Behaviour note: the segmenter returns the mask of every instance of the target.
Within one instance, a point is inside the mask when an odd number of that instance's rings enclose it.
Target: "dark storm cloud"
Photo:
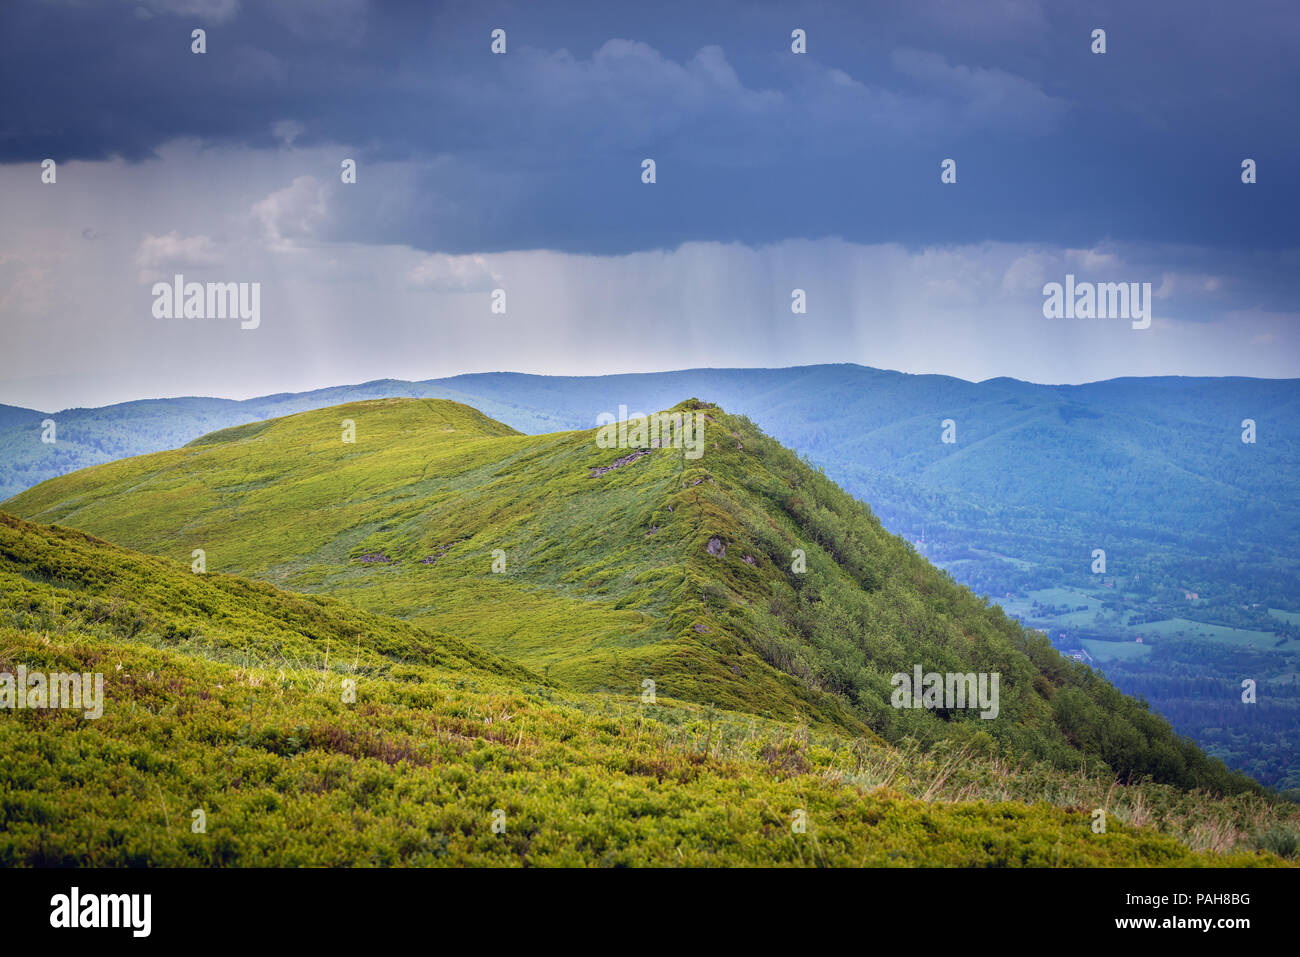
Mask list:
[[[17,1],[0,12],[0,80],[6,93],[0,160],[147,158],[178,136],[265,149],[338,144],[361,162],[362,177],[389,163],[388,201],[351,204],[336,217],[334,238],[456,252],[536,248],[612,253],[704,240],[771,242],[792,237],[840,236],[857,242],[966,243],[992,239],[1084,245],[1104,240],[1268,247],[1293,245],[1297,190],[1290,177],[1300,146],[1293,119],[1300,15],[1289,3],[1218,3],[1061,5],[1022,0],[984,4],[937,0],[877,4],[601,3],[258,3],[217,0],[82,3]],[[1245,155],[1258,161],[1260,185],[1244,191],[1237,174]],[[940,187],[937,166],[946,156],[958,159],[958,186]],[[489,32],[499,26],[509,33],[508,55],[489,54]],[[1091,29],[1106,28],[1109,51],[1102,57],[1088,51]],[[640,162],[647,156],[659,163],[656,186],[640,184]],[[808,30],[808,55],[790,54],[790,29]],[[208,54],[189,53],[191,28],[207,29]]]

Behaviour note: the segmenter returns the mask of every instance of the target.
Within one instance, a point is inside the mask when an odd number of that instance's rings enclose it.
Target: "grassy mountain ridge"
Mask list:
[[[637,523],[620,548],[603,555],[601,567],[573,560],[573,543],[598,544],[605,536],[602,509],[621,472],[594,484],[588,472],[612,456],[594,449],[589,436],[524,437],[455,403],[429,400],[378,400],[292,416],[247,432],[248,426],[202,438],[181,450],[111,463],[31,492],[14,506],[40,500],[43,519],[106,532],[115,541],[182,560],[203,547],[211,565],[289,587],[323,591],[433,627],[471,634],[483,646],[585,688],[636,688],[650,674],[666,694],[728,706],[762,698],[773,716],[795,719],[807,712],[831,723],[864,730],[837,699],[768,666],[749,650],[720,637],[684,598],[685,568],[665,591],[662,552]],[[544,508],[555,486],[538,480],[542,469],[573,498],[561,512]],[[678,470],[660,456],[652,485],[664,495]],[[339,427],[346,418],[357,422],[357,443],[343,444]],[[500,548],[508,555],[505,575],[491,573],[492,551]],[[96,484],[55,504],[52,499],[86,478]],[[110,495],[103,479],[125,494]]]
[[[704,457],[690,460],[679,449],[653,448],[628,461],[628,449],[598,449],[592,430],[525,437],[454,402],[387,399],[303,413],[201,439],[183,449],[117,462],[53,480],[10,500],[5,507],[29,519],[81,527],[123,545],[185,561],[201,547],[210,566],[302,591],[328,592],[356,605],[456,635],[576,690],[634,692],[647,679],[672,698],[903,743],[951,742],[1007,757],[1228,793],[1257,788],[1174,735],[1164,722],[936,569],[833,483],[740,417],[692,399],[676,408],[706,416]],[[891,673],[924,671],[1000,673],[1000,717],[891,707]],[[355,443],[342,441],[343,420],[356,423]],[[806,572],[791,571],[796,548],[806,554]]]
[[[1252,866],[1284,863],[1256,846],[1297,826],[1297,811],[1248,795],[1216,800],[1158,785],[1117,788],[1093,776],[1004,764],[962,750],[923,753],[660,699],[650,706],[632,696],[566,694],[509,664],[397,620],[364,614],[328,597],[296,595],[224,574],[192,574],[183,564],[137,554],[73,530],[39,526],[0,512],[0,673],[30,670],[103,673],[104,716],[90,721],[71,711],[23,709],[0,714],[0,865],[629,865]],[[1106,832],[1093,832],[1091,807],[1108,811]],[[344,679],[356,680],[354,703],[341,694]]]

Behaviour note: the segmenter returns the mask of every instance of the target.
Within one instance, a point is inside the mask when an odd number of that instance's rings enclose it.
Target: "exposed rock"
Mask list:
[[[707,545],[707,552],[711,555],[718,557],[725,557],[726,546],[722,543],[720,539],[716,537],[711,537]]]
[[[640,449],[616,460],[608,466],[604,466],[591,468],[589,477],[597,477],[635,461],[641,457],[650,454],[650,449]]]
[[[756,560],[753,556],[747,555],[743,555],[743,561],[751,566],[756,564]]]
[[[392,559],[382,552],[374,552],[361,555],[358,560],[364,563],[391,563]]]
[[[453,545],[459,543],[458,541],[437,547],[433,553],[419,560],[421,564],[433,565],[448,552]]]

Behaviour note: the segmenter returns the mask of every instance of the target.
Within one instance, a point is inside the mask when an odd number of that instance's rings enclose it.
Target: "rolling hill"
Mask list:
[[[213,433],[177,450],[115,462],[52,480],[6,502],[4,508],[33,521],[72,526],[131,548],[190,563],[201,550],[207,571],[238,574],[297,591],[325,593],[431,631],[450,634],[577,692],[636,693],[648,683],[674,699],[906,745],[947,742],[1008,758],[1231,794],[1258,788],[1172,733],[1168,724],[938,570],[856,501],[742,417],[691,399],[673,411],[703,417],[704,441],[699,459],[678,448],[600,448],[594,430],[527,436],[456,402],[387,398],[309,412]],[[1000,674],[1000,707],[992,721],[968,709],[901,709],[891,704],[893,674],[922,672]]]

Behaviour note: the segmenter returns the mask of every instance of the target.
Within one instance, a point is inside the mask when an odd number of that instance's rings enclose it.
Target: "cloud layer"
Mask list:
[[[1300,188],[1289,175],[1300,147],[1293,116],[1300,14],[1281,4],[1099,4],[1087,13],[1031,0],[970,4],[939,0],[861,5],[661,4],[646,9],[577,2],[558,8],[488,3],[397,4],[172,0],[94,4],[18,0],[0,9],[0,82],[9,93],[0,138],[0,321],[0,401],[51,407],[163,394],[250,395],[386,376],[415,377],[494,369],[568,373],[849,360],[910,371],[1071,382],[1144,373],[1295,376],[1300,349],[1293,297]],[[1042,318],[1042,286],[1068,274],[1099,282],[1151,282],[1157,310],[1152,328],[1136,334],[1119,323],[1063,324]],[[261,282],[263,321],[259,330],[151,319],[149,288],[179,272],[196,281]],[[1258,184],[1239,181],[1244,156],[1258,161]],[[1091,54],[1090,33],[1105,26],[1109,52]],[[193,28],[207,30],[207,54],[189,52]],[[506,29],[508,53],[489,52],[492,29]],[[794,288],[806,290],[808,314],[790,313]],[[58,161],[56,185],[41,182],[42,159]],[[790,51],[793,28],[807,31],[808,53]],[[940,162],[955,159],[957,183],[940,183]],[[489,312],[494,289],[506,290],[507,314]],[[642,159],[656,160],[657,182],[641,182]],[[356,183],[341,182],[343,161],[356,161]]]

